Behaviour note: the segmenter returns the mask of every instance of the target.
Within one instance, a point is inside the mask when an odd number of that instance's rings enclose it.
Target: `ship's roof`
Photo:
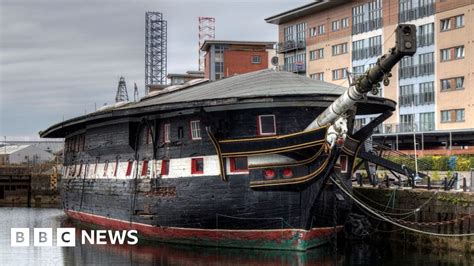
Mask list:
[[[71,133],[81,125],[127,117],[139,117],[145,115],[197,108],[219,107],[224,110],[230,106],[241,105],[245,103],[259,103],[290,102],[295,106],[301,102],[315,106],[327,106],[343,93],[348,88],[330,83],[309,78],[305,76],[294,74],[289,72],[267,69],[239,75],[212,82],[206,80],[192,81],[176,86],[172,86],[161,91],[155,92],[143,98],[138,102],[133,102],[103,107],[95,112],[67,120],[52,126],[40,133],[40,137],[63,137]],[[359,104],[358,114],[373,114],[380,113],[387,109],[394,110],[396,102],[380,97],[369,97],[367,102]]]

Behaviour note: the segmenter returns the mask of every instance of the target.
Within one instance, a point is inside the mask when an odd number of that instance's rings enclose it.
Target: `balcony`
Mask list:
[[[414,8],[409,10],[403,11],[399,13],[399,23],[403,23],[409,21],[425,17],[433,15],[435,12],[435,8],[434,3],[426,5],[425,5]]]
[[[401,95],[398,102],[399,106],[402,107],[410,106],[413,104],[414,106],[425,105],[434,104],[434,91],[429,92],[417,93],[413,94]]]
[[[431,131],[435,130],[434,121],[431,123],[427,122],[417,123],[401,123],[383,124],[382,129],[381,127],[382,131],[374,132],[374,134],[384,134],[395,133],[414,132]]]
[[[306,67],[305,63],[301,62],[302,63],[294,63],[286,64],[282,66],[284,71],[296,73],[305,73],[306,71]]]
[[[353,61],[358,60],[365,59],[367,58],[380,56],[382,53],[382,46],[380,45],[375,45],[375,46],[359,49],[353,50],[352,53],[352,59]]]
[[[303,50],[307,47],[306,46],[305,40],[289,40],[287,41],[278,43],[277,48],[277,53],[282,53],[289,52],[295,50]]]
[[[429,33],[431,34],[427,34],[419,35],[417,37],[417,47],[422,47],[432,45],[434,44],[434,33]]]
[[[352,29],[352,35],[360,34],[361,33],[370,31],[382,28],[382,18],[375,18],[361,23],[353,24]]]
[[[399,79],[412,78],[420,76],[430,75],[434,74],[434,62],[429,63],[421,64],[410,66],[404,66],[399,68]]]

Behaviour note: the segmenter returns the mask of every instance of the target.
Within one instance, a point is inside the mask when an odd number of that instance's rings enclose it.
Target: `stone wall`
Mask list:
[[[450,192],[430,190],[432,191],[417,189],[401,189],[403,190],[360,187],[354,187],[354,193],[358,198],[372,207],[381,210],[386,210],[386,212],[407,213],[418,208],[421,210],[408,215],[391,216],[405,220],[401,223],[409,227],[424,231],[445,234],[463,234],[474,233],[474,193]],[[401,230],[396,226],[386,222],[381,223],[371,217],[371,222],[375,233],[374,238],[384,241],[389,240],[422,247],[462,251],[467,252],[474,252],[474,237],[439,237],[426,235],[405,230]],[[354,204],[354,208],[357,213],[361,211]]]

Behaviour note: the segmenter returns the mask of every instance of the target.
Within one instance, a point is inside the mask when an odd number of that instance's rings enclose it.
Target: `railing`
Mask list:
[[[435,12],[435,8],[434,3],[426,5],[425,5],[414,8],[413,9],[404,11],[399,13],[399,23],[403,23],[409,21],[433,15]]]
[[[373,57],[380,56],[382,53],[382,46],[380,45],[374,45],[376,46],[366,47],[368,48],[357,49],[352,51],[352,60],[359,60],[368,58]]]
[[[434,33],[428,33],[430,34],[426,34],[418,35],[417,38],[417,47],[421,47],[428,46],[434,44]]]
[[[294,50],[301,49],[305,49],[306,45],[305,40],[289,40],[277,44],[277,53],[282,53]]]
[[[430,92],[426,92],[410,94],[403,95],[399,96],[399,100],[398,102],[399,106],[410,106],[413,104],[414,106],[423,105],[433,104],[434,102],[434,91]]]
[[[299,73],[304,72],[306,71],[306,67],[305,63],[290,63],[292,64],[287,64],[283,65],[283,70],[286,71],[295,73]]]
[[[434,62],[429,63],[421,64],[416,65],[400,67],[399,70],[399,77],[400,79],[411,78],[421,76],[434,74]]]
[[[382,18],[376,18],[370,20],[355,24],[353,24],[352,29],[352,34],[355,35],[361,33],[370,31],[378,29],[382,27]]]
[[[434,125],[434,121],[433,123],[399,123],[383,124],[382,128],[376,132],[373,133],[375,134],[381,134],[396,133],[413,132],[432,131],[435,129]]]

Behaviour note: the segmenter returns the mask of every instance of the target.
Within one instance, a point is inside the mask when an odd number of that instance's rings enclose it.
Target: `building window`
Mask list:
[[[148,174],[148,160],[144,160],[142,163],[142,167],[141,176],[147,176]]]
[[[247,157],[233,157],[228,159],[230,159],[230,172],[248,172],[248,164]]]
[[[400,127],[400,132],[413,132],[414,130],[414,115],[412,114],[409,114],[405,115],[400,115],[400,122],[401,120]]]
[[[422,47],[434,44],[434,23],[427,23],[429,24],[425,24],[418,27],[417,36],[417,47]]]
[[[253,55],[252,58],[252,64],[261,64],[261,56],[257,55]]]
[[[133,161],[131,160],[129,160],[127,166],[126,175],[127,177],[131,175],[133,166]]]
[[[320,72],[318,73],[310,74],[310,78],[318,80],[324,81],[324,72]]]
[[[322,35],[325,33],[325,25],[323,24],[321,25],[316,26],[318,27],[314,27],[310,29],[310,36],[312,37]]]
[[[107,174],[109,162],[107,159],[104,164],[103,172],[103,176],[107,176]]]
[[[434,103],[434,82],[425,82],[419,84],[420,94],[418,98],[419,98],[419,103],[423,105],[424,104],[430,104]]]
[[[168,123],[166,124],[164,124],[163,129],[163,139],[165,143],[169,143],[170,141],[170,124]]]
[[[464,57],[464,46],[458,46],[460,47],[455,47],[443,49],[441,49],[441,61],[448,61],[454,59],[463,59]]]
[[[162,160],[161,170],[161,174],[162,176],[164,175],[168,175],[169,173],[169,160]]]
[[[332,48],[332,55],[334,56],[347,53],[348,51],[347,47],[347,43],[343,43],[341,44],[333,45]]]
[[[457,78],[442,79],[441,82],[441,91],[461,90],[464,89],[464,77],[455,77]]]
[[[454,109],[450,110],[442,110],[441,113],[441,121],[442,123],[453,122],[463,122],[465,119],[465,110],[463,109]]]
[[[257,134],[260,135],[275,135],[276,133],[276,126],[275,115],[259,115],[258,117],[257,130]]]
[[[458,15],[460,16],[456,16],[455,19],[455,28],[460,28],[464,26],[464,15]]]
[[[309,52],[310,61],[311,60],[316,60],[324,58],[324,48],[320,48],[320,49],[313,50]]]
[[[192,140],[200,140],[201,138],[200,121],[198,120],[194,120],[196,121],[191,121],[190,124],[191,132],[191,136]]]
[[[332,79],[334,80],[338,80],[347,78],[347,72],[345,68],[342,68],[338,69],[332,70]]]
[[[412,84],[410,85],[408,85],[400,86],[400,95],[399,102],[400,106],[410,106],[415,104],[414,98],[414,85]]]
[[[434,112],[430,112],[428,113],[420,113],[420,130],[423,131],[430,131],[434,130]]]
[[[450,24],[451,19],[449,18],[447,19],[442,19],[441,22],[441,31],[445,31],[450,30],[451,27],[450,26],[451,22]]]
[[[340,29],[340,21],[338,20],[334,21],[332,21],[332,31],[339,31]]]
[[[344,28],[348,28],[349,26],[349,18],[345,18],[341,20],[341,27]]]
[[[204,165],[203,158],[193,158],[191,163],[192,163],[191,169],[191,173],[194,174],[203,174],[204,172]]]

